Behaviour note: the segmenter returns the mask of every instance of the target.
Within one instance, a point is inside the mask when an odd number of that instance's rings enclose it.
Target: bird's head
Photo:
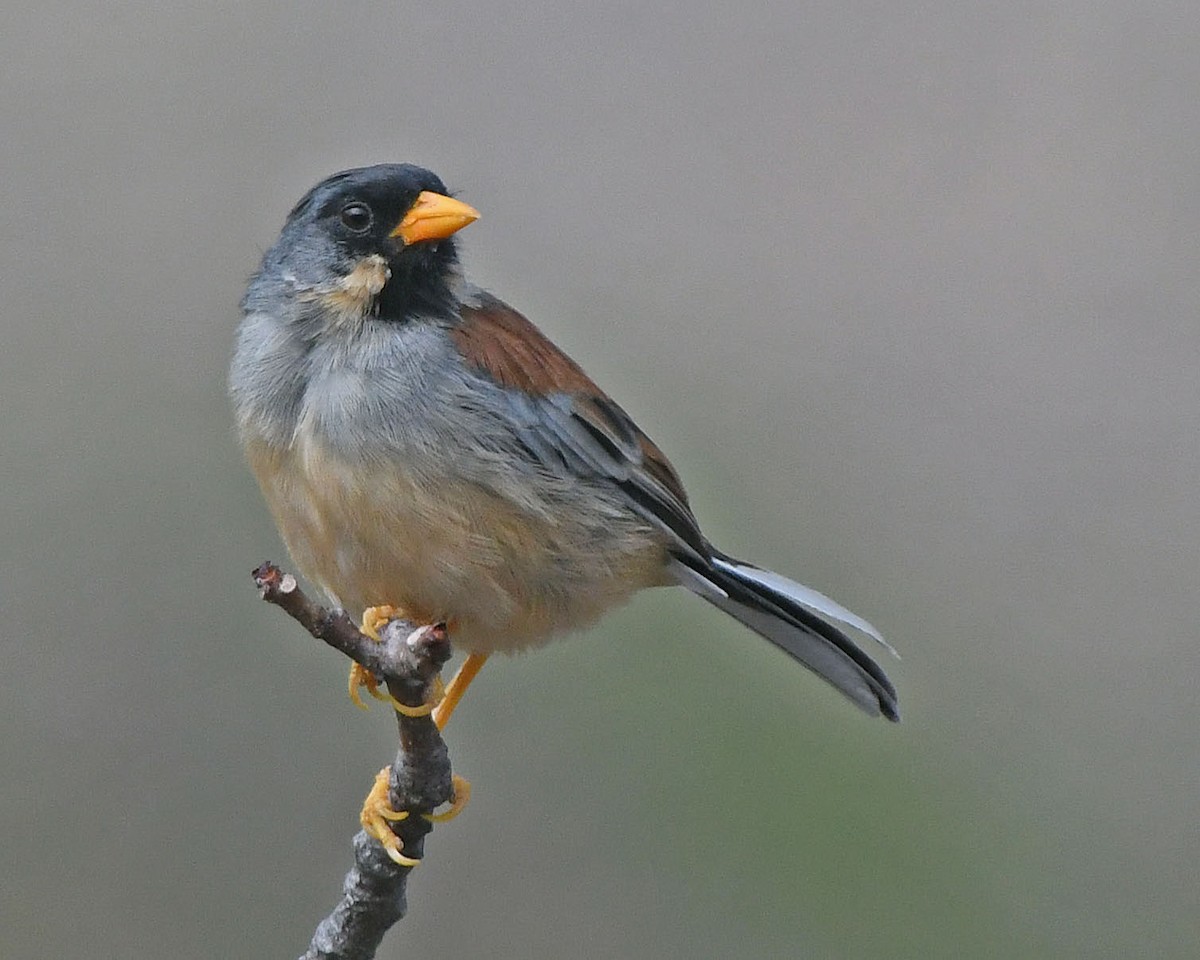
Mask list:
[[[453,285],[458,273],[458,259],[452,235],[480,216],[471,206],[449,196],[442,181],[429,170],[409,164],[385,164],[339,172],[316,185],[294,206],[275,245],[265,256],[262,269],[248,291],[245,309],[254,309],[256,294],[285,295],[336,322],[375,316],[382,320],[402,321],[418,315],[434,315],[453,307]]]

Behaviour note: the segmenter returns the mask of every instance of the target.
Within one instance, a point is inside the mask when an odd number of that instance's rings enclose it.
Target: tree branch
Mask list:
[[[263,599],[283,609],[312,634],[371,671],[384,682],[392,696],[409,707],[425,703],[430,686],[451,654],[445,625],[417,626],[393,619],[382,632],[382,643],[365,636],[342,610],[331,611],[308,599],[293,576],[266,562],[252,573]],[[386,931],[406,914],[406,883],[412,868],[396,864],[377,841],[361,830],[353,839],[354,865],[345,877],[342,900],[318,926],[303,960],[371,960]],[[391,768],[388,797],[391,808],[411,815],[390,825],[400,839],[405,857],[422,858],[424,839],[434,825],[424,816],[454,797],[448,751],[430,716],[408,717],[397,712],[399,748]]]

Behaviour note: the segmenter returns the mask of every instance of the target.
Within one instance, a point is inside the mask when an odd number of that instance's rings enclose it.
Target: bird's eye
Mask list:
[[[356,233],[366,232],[372,225],[373,215],[369,207],[360,202],[352,202],[343,207],[340,214],[341,221],[345,227]]]

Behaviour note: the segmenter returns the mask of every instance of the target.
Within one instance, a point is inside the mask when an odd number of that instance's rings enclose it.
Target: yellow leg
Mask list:
[[[442,699],[444,689],[440,677],[435,680],[432,701],[413,707],[403,704],[385,692],[380,691],[378,681],[372,672],[355,662],[351,667],[348,679],[349,694],[353,703],[361,709],[368,709],[359,694],[359,688],[365,688],[372,698],[390,703],[397,712],[410,717],[428,716]],[[369,607],[364,611],[359,629],[362,634],[377,642],[382,642],[379,630],[391,620],[403,616],[402,609],[389,605]]]
[[[419,864],[420,860],[404,856],[401,851],[403,843],[390,828],[389,823],[404,820],[409,816],[408,812],[392,810],[388,798],[390,775],[390,767],[384,767],[377,775],[371,790],[365,800],[360,815],[360,822],[365,832],[379,842],[389,857],[400,866],[413,867]]]
[[[471,683],[488,659],[488,654],[471,653],[465,660],[445,690],[443,698],[433,711],[433,719],[439,730],[444,729],[452,714]]]

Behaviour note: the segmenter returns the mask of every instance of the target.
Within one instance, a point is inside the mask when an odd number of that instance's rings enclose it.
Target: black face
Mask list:
[[[349,273],[365,256],[380,255],[388,262],[392,275],[378,299],[379,318],[401,321],[417,315],[442,313],[453,304],[446,282],[458,261],[454,241],[449,238],[406,245],[400,238],[390,236],[424,190],[446,195],[444,183],[432,172],[410,164],[385,164],[343,171],[328,178],[312,189],[294,208],[288,218],[281,240],[291,235],[297,246],[309,246],[305,241],[317,238],[334,243],[333,257],[337,262],[328,265],[333,272]]]

